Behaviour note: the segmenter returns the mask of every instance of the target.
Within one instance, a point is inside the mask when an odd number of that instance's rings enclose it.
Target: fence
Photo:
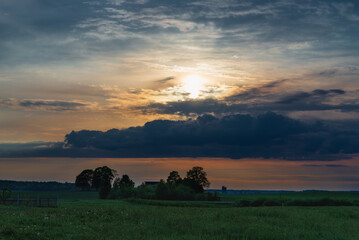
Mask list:
[[[37,197],[36,199],[32,198],[33,199],[27,198],[20,199],[19,196],[16,199],[12,198],[0,201],[0,204],[11,206],[19,206],[38,207],[57,208],[59,207],[59,202],[58,198],[43,198]]]

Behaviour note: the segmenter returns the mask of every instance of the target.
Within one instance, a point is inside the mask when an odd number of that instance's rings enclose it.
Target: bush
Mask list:
[[[169,199],[169,189],[168,184],[164,183],[164,182],[162,179],[161,181],[157,186],[155,192],[156,198],[161,200],[165,200]]]
[[[5,203],[6,200],[10,198],[12,193],[11,190],[10,190],[6,188],[2,188],[2,191],[0,195],[0,200]]]
[[[250,207],[251,205],[251,201],[247,200],[243,199],[245,200],[240,200],[235,202],[234,205],[234,206],[239,207]]]
[[[155,197],[155,188],[151,186],[147,186],[143,184],[142,184],[136,188],[135,191],[135,197],[145,199],[154,199]]]
[[[176,186],[174,190],[174,194],[173,195],[175,200],[195,200],[195,193],[193,189],[187,186],[181,184],[177,186]]]
[[[111,190],[111,184],[104,184],[100,187],[99,196],[102,199],[106,199],[109,194]]]
[[[195,196],[195,200],[198,201],[206,201],[207,200],[207,196],[204,194],[196,194]]]
[[[210,193],[207,194],[207,201],[220,201],[220,197],[218,195],[216,191],[214,194]]]
[[[252,200],[251,205],[252,207],[256,207],[263,206],[265,201],[265,199],[257,199],[253,201]]]
[[[267,199],[269,200],[265,200],[263,204],[265,206],[281,206],[282,204],[283,203],[279,200],[273,199]]]
[[[110,199],[120,199],[121,197],[121,191],[118,189],[112,189],[110,193],[108,194],[107,198]]]
[[[135,195],[136,193],[134,188],[132,187],[122,187],[124,188],[116,189],[112,189],[107,198],[111,199],[128,198],[135,197]]]

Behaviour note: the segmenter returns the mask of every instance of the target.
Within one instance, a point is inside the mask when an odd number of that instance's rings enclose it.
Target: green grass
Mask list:
[[[29,199],[36,199],[38,195],[41,198],[57,198],[57,196],[60,200],[77,199],[75,200],[88,199],[97,199],[99,195],[98,192],[92,191],[50,191],[48,192],[12,192],[12,194],[11,198],[17,199],[18,193],[20,198]]]
[[[62,200],[59,209],[33,208],[0,206],[0,239],[147,239],[230,239],[255,240],[359,240],[359,207],[269,207],[249,208],[217,207],[202,205],[196,205],[201,203],[186,202],[176,206],[169,206],[175,202],[167,201],[161,201],[161,206],[148,205],[148,203],[122,201],[118,200],[77,199],[70,197],[66,200]]]
[[[247,200],[253,200],[265,198],[266,199],[283,199],[296,200],[317,199],[321,199],[325,198],[336,199],[359,200],[359,192],[343,192],[321,191],[315,191],[313,192],[304,192],[286,193],[264,194],[247,194],[229,195],[225,195],[221,194],[220,196],[222,201],[226,201]]]
[[[231,207],[234,205],[231,203],[224,202],[204,201],[184,201],[164,200],[153,200],[141,199],[132,198],[128,199],[125,199],[124,201],[135,204],[148,205],[156,206],[171,207],[187,207],[208,208],[212,208],[227,207]]]

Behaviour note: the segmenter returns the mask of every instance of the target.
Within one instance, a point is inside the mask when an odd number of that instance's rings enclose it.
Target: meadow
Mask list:
[[[231,204],[146,200],[98,200],[95,192],[56,192],[49,195],[60,195],[60,208],[39,208],[4,206],[0,205],[0,239],[230,239],[253,240],[322,240],[359,240],[359,207],[355,206],[303,207],[290,206],[280,207],[238,207]],[[258,194],[241,196],[251,198],[279,197],[275,195]],[[339,193],[326,193],[330,197],[344,198]],[[305,196],[297,195],[298,198],[303,197],[319,197],[318,192],[313,195]],[[295,194],[286,194],[285,197],[296,197]],[[349,194],[347,197],[357,198],[356,194]],[[241,198],[240,194],[232,197]],[[221,196],[225,199],[231,196]],[[42,193],[44,197],[46,193]]]

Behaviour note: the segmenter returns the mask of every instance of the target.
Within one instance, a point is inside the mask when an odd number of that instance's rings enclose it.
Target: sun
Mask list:
[[[197,75],[189,75],[182,80],[183,82],[182,89],[187,93],[189,93],[189,98],[198,98],[201,92],[204,88],[204,79]]]

